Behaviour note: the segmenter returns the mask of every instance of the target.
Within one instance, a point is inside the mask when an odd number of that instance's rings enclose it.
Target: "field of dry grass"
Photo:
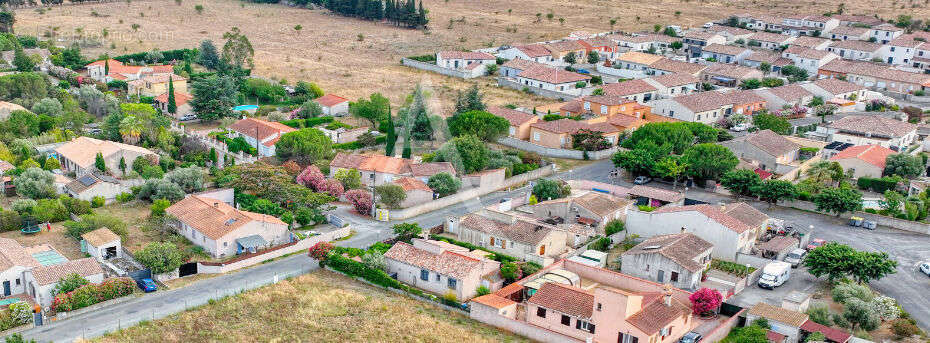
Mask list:
[[[399,103],[418,81],[429,86],[437,96],[434,105],[440,111],[450,109],[455,91],[477,83],[488,92],[488,101],[493,104],[515,103],[522,106],[541,105],[545,100],[514,91],[495,88],[491,79],[463,81],[399,66],[399,59],[404,56],[424,54],[447,49],[472,49],[502,44],[521,43],[560,38],[573,31],[647,30],[655,24],[693,26],[737,12],[820,13],[835,9],[842,0],[813,1],[791,0],[662,0],[627,2],[600,0],[522,0],[502,1],[480,0],[424,0],[431,22],[429,31],[396,28],[390,25],[331,15],[328,11],[293,8],[282,5],[255,4],[232,0],[196,1],[137,0],[132,1],[57,7],[44,13],[31,9],[18,10],[16,32],[42,35],[54,31],[62,45],[78,37],[92,37],[102,43],[85,51],[94,56],[104,53],[115,55],[131,52],[192,47],[207,38],[219,43],[224,32],[235,26],[248,35],[255,49],[255,74],[289,81],[306,80],[317,82],[326,90],[354,99],[378,91]],[[888,19],[904,12],[920,19],[930,14],[926,1],[912,0],[917,2],[861,0],[845,3],[848,13],[875,13]],[[206,9],[199,15],[193,7],[200,4]],[[293,29],[297,24],[303,26],[301,31]],[[617,20],[613,27],[609,24],[611,19]]]
[[[526,340],[461,316],[403,296],[370,287],[335,273],[320,271],[219,301],[213,304],[110,334],[102,338],[99,342],[204,342],[208,341],[239,342],[505,342],[522,342]]]

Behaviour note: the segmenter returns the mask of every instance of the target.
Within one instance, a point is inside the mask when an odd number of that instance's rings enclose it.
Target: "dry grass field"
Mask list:
[[[99,342],[525,342],[526,340],[467,318],[406,297],[365,285],[335,273],[320,271],[209,304],[203,307],[113,333],[101,338]]]
[[[418,81],[429,86],[436,96],[435,107],[450,109],[455,91],[477,83],[488,91],[488,102],[499,105],[513,103],[523,106],[542,104],[547,101],[518,92],[491,87],[494,81],[485,78],[466,82],[399,66],[399,59],[404,56],[424,54],[447,49],[472,49],[503,44],[532,42],[560,38],[573,31],[648,30],[655,24],[693,26],[737,12],[802,13],[821,13],[835,9],[842,0],[812,1],[790,0],[660,0],[638,1],[576,0],[570,1],[548,0],[424,0],[431,22],[429,31],[398,28],[385,24],[335,16],[324,10],[313,10],[230,0],[198,1],[136,0],[132,1],[57,7],[42,13],[33,9],[18,10],[16,26],[18,33],[44,34],[53,31],[63,45],[76,38],[94,38],[101,42],[97,47],[84,50],[93,57],[103,53],[115,55],[131,52],[192,47],[207,38],[221,44],[222,33],[236,26],[249,36],[255,51],[255,74],[288,81],[307,80],[318,82],[325,90],[355,99],[378,91],[399,103]],[[874,13],[889,19],[903,12],[922,19],[929,14],[927,0],[893,1],[858,0],[844,3],[848,13]],[[205,6],[202,15],[194,11],[197,4]],[[611,28],[610,19],[617,19]]]

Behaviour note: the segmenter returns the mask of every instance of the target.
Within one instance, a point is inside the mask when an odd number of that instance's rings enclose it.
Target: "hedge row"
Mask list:
[[[325,123],[329,123],[335,120],[334,118],[329,116],[321,117],[303,119],[294,119],[281,122],[283,124],[291,127],[301,129],[299,128],[313,127]]]
[[[360,149],[364,147],[359,141],[353,141],[353,142],[334,144],[332,146],[333,149],[351,150],[355,150]],[[382,135],[375,138],[376,144],[381,144],[385,142],[386,136]]]
[[[198,50],[196,49],[178,49],[174,50],[161,51],[163,59],[155,62],[160,63],[164,63],[175,60],[183,60],[187,54],[191,54],[191,56],[197,56]],[[129,54],[113,57],[113,59],[124,63],[128,63],[131,61],[145,61],[147,56],[148,52],[138,52],[140,53]]]
[[[351,276],[360,277],[374,284],[384,287],[402,290],[408,293],[423,297],[435,298],[432,295],[426,294],[422,291],[404,284],[391,277],[385,271],[378,269],[373,269],[360,262],[344,257],[339,253],[333,253],[322,263],[336,270]],[[449,306],[461,308],[461,303],[449,299],[439,298],[435,299],[438,301]]]
[[[444,241],[448,243],[464,247],[470,250],[480,250],[488,252],[492,254],[492,259],[501,263],[514,262],[519,260],[511,256],[495,252],[490,250],[486,248],[477,246],[470,243],[460,241],[436,235],[430,235],[430,239]]]
[[[876,178],[862,177],[857,180],[857,185],[860,189],[867,190],[871,190],[878,193],[883,193],[887,190],[895,190],[897,186],[898,181],[896,178],[888,177]]]
[[[132,279],[125,277],[108,279],[100,284],[88,284],[68,293],[56,295],[53,302],[52,307],[57,312],[66,312],[90,306],[94,304],[124,296],[132,294],[135,289],[135,283]]]

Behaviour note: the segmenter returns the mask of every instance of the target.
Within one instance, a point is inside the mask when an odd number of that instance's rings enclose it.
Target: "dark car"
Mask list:
[[[153,280],[148,278],[143,278],[145,279],[140,279],[136,281],[137,285],[146,293],[153,292],[157,290],[157,286]]]
[[[577,69],[576,72],[580,74],[590,74],[590,71],[589,71],[585,69]]]
[[[679,341],[679,343],[695,343],[700,342],[702,338],[703,338],[701,334],[691,331],[693,332],[689,332],[682,337]]]

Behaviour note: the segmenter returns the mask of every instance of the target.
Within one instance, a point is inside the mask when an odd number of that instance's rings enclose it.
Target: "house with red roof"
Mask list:
[[[878,145],[862,145],[850,147],[834,155],[831,160],[839,163],[843,168],[843,170],[852,170],[853,178],[870,177],[881,177],[886,165],[887,157],[898,152]]]
[[[328,94],[313,100],[321,106],[324,115],[333,116],[341,116],[348,113],[349,105],[349,100],[345,98],[332,94]]]
[[[191,94],[185,92],[175,91],[174,94],[176,108],[175,113],[169,113],[168,109],[169,97],[169,93],[166,92],[154,98],[154,106],[160,109],[163,113],[176,119],[180,119],[186,115],[193,114],[193,110],[189,102],[192,98]]]
[[[712,256],[716,258],[731,261],[735,260],[737,253],[746,253],[750,252],[755,243],[756,239],[764,230],[769,221],[769,217],[746,203],[739,202],[725,205],[712,205],[706,204],[679,206],[664,206],[649,212],[640,211],[634,208],[628,212],[626,225],[627,231],[631,234],[637,234],[645,238],[662,235],[686,232],[691,233],[714,245]]]
[[[611,146],[615,145],[618,141],[621,130],[605,121],[601,121],[596,123],[590,123],[566,118],[557,120],[536,122],[530,125],[530,142],[534,144],[550,148],[561,149],[573,149],[572,135],[582,130],[600,131]]]
[[[387,273],[401,282],[434,294],[441,297],[451,293],[459,301],[465,301],[475,296],[479,287],[483,286],[492,291],[500,290],[504,280],[500,277],[500,262],[488,259],[481,254],[471,253],[469,249],[441,241],[414,238],[411,244],[400,242],[393,245],[384,255]]]
[[[866,114],[864,115],[850,115],[825,125],[818,126],[817,133],[826,137],[828,142],[835,141],[857,145],[880,145],[898,152],[909,146],[917,140],[917,125],[903,121],[878,115]]]
[[[472,78],[478,76],[485,74],[486,66],[492,64],[496,64],[496,57],[488,53],[483,52],[461,51],[442,51],[436,53],[436,64],[441,67],[461,71],[465,71],[470,73]]]
[[[136,80],[146,76],[168,74],[173,73],[173,65],[152,65],[148,66],[142,65],[129,65],[114,59],[93,61],[85,66],[89,77],[97,81],[105,83],[115,80],[130,81]]]
[[[297,130],[281,123],[267,121],[255,118],[246,118],[238,121],[229,126],[229,129],[233,131],[229,136],[232,138],[237,137],[242,137],[248,142],[250,146],[255,147],[260,156],[274,156],[276,151],[275,145],[284,134]]]
[[[502,46],[498,51],[498,56],[505,59],[512,60],[521,59],[541,63],[552,63],[554,60],[551,51],[541,44],[530,44],[528,45],[524,45]]]
[[[374,154],[370,155],[344,153],[339,152],[330,163],[330,179],[340,170],[356,170],[360,172],[362,184],[369,186],[377,186],[394,181],[402,177],[411,177],[426,183],[430,176],[444,172],[455,176],[456,172],[452,164],[448,162],[432,162],[416,163],[408,159]]]
[[[508,136],[523,140],[528,140],[530,133],[530,125],[537,122],[540,118],[538,116],[528,113],[504,107],[488,106],[487,111],[495,115],[506,119],[509,123]]]
[[[577,93],[576,89],[579,82],[586,86],[591,77],[590,76],[555,68],[536,66],[523,71],[516,75],[517,82],[524,87],[535,88],[552,91],[572,93]]]
[[[411,177],[401,177],[401,178],[394,180],[393,183],[400,186],[404,191],[406,195],[404,199],[399,205],[400,208],[406,208],[426,203],[433,200],[433,190],[423,181],[419,179]]]
[[[678,341],[683,335],[699,326],[702,322],[693,318],[689,300],[690,292],[658,283],[569,260],[560,260],[527,277],[490,294],[475,298],[469,303],[471,310],[469,315],[473,319],[543,342],[640,342],[670,343]]]

